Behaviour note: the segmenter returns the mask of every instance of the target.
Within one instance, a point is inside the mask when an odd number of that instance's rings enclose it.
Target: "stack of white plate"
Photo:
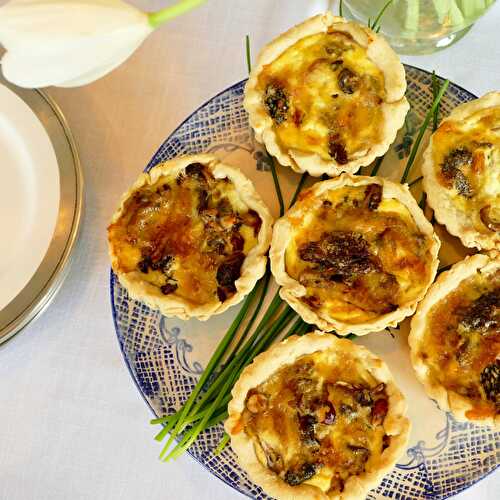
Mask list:
[[[10,338],[43,311],[55,295],[68,271],[72,251],[76,242],[81,218],[83,181],[77,151],[71,134],[63,116],[54,101],[42,91],[21,89],[13,86],[0,77],[0,343]]]

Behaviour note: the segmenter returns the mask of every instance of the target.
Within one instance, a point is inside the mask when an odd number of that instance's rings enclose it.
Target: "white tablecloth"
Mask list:
[[[113,328],[109,302],[107,249],[105,228],[121,194],[135,178],[160,144],[189,113],[220,90],[245,77],[244,35],[250,33],[254,52],[275,35],[308,16],[325,8],[326,1],[296,0],[211,0],[202,8],[171,23],[152,35],[127,63],[102,80],[77,90],[49,89],[66,116],[78,142],[86,180],[86,205],[83,226],[71,273],[50,308],[23,332],[0,348],[0,500],[45,500],[226,499],[240,496],[187,456],[169,465],[158,462],[159,445],[152,440],[154,430],[148,423],[150,413],[136,389],[123,362]],[[426,57],[403,57],[404,61],[437,72],[479,95],[493,89],[500,89],[500,1],[460,42],[445,51]],[[498,472],[457,497],[466,500],[499,498],[500,476]],[[139,5],[151,11],[165,2],[144,2]]]

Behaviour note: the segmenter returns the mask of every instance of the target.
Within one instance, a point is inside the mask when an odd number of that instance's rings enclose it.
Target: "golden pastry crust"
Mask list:
[[[352,176],[344,173],[338,178],[316,183],[313,187],[302,193],[297,203],[280,219],[275,223],[270,251],[271,269],[276,280],[281,286],[280,296],[308,323],[315,324],[324,331],[334,330],[341,335],[352,333],[362,335],[381,330],[388,326],[393,326],[414,312],[419,301],[423,298],[437,271],[440,242],[433,229],[409,191],[408,187],[377,177]],[[303,230],[309,220],[314,221],[317,216],[311,214],[318,213],[329,194],[346,187],[365,187],[373,184],[380,185],[382,189],[382,203],[385,199],[390,204],[394,200],[404,209],[409,221],[404,224],[414,224],[419,238],[423,238],[422,257],[415,256],[415,265],[423,266],[424,277],[415,293],[408,295],[408,300],[399,304],[395,310],[367,317],[359,322],[354,322],[352,313],[346,314],[347,318],[340,319],[328,311],[314,308],[303,300],[308,300],[308,286],[304,286],[298,279],[291,276],[287,269],[287,249],[295,244],[295,234]],[[360,223],[359,231],[373,231],[369,221],[363,219]],[[421,273],[417,272],[415,266],[414,278],[420,278]],[[413,265],[411,260],[407,260],[409,266]],[[349,226],[350,231],[357,229]],[[355,219],[353,224],[359,225]],[[358,310],[353,308],[354,313]]]
[[[458,421],[469,421],[479,425],[493,426],[500,429],[500,413],[494,414],[484,411],[484,404],[457,392],[457,390],[444,386],[442,382],[436,379],[430,365],[432,356],[430,342],[426,335],[434,314],[441,303],[445,303],[445,309],[449,314],[453,314],[455,308],[454,303],[443,302],[450,298],[463,283],[470,289],[470,283],[480,275],[486,279],[494,273],[498,276],[500,268],[500,254],[493,250],[489,255],[481,254],[470,256],[457,263],[448,271],[442,273],[431,287],[424,300],[420,303],[416,313],[412,319],[410,334],[408,340],[411,352],[411,361],[418,379],[423,385],[427,394],[438,403],[439,407],[444,411],[451,411]],[[441,367],[448,383],[456,384]],[[448,359],[449,353],[447,348],[445,353],[443,348],[442,355]],[[496,354],[497,365],[500,359],[500,349]],[[439,346],[444,346],[444,342],[440,341]],[[494,360],[495,353],[490,354]],[[497,350],[500,347],[497,340]],[[444,323],[439,319],[439,324]],[[469,382],[471,377],[467,376]]]
[[[252,480],[259,485],[270,495],[279,499],[359,499],[364,498],[368,490],[377,486],[383,476],[389,472],[406,448],[411,423],[406,416],[406,400],[397,387],[391,374],[384,362],[362,346],[357,345],[346,339],[338,339],[334,336],[318,331],[300,337],[293,336],[273,346],[267,351],[259,355],[242,373],[232,392],[233,398],[228,406],[228,418],[225,423],[225,428],[231,439],[231,445],[237,456],[241,465],[247,472]],[[342,493],[326,492],[317,486],[303,483],[295,486],[291,486],[259,461],[252,438],[244,430],[241,419],[244,411],[249,391],[268,379],[281,368],[294,363],[299,357],[318,352],[328,352],[331,359],[344,360],[348,359],[378,382],[384,384],[388,400],[387,413],[382,423],[386,435],[390,437],[390,443],[361,474],[350,476],[344,484]]]
[[[335,16],[328,12],[309,19],[285,32],[270,43],[262,50],[246,84],[244,106],[249,114],[249,120],[258,141],[264,143],[267,149],[283,165],[289,166],[297,172],[307,172],[315,177],[324,174],[334,177],[344,171],[354,173],[362,166],[370,164],[375,158],[384,154],[394,140],[397,132],[402,125],[409,106],[405,96],[406,84],[404,68],[398,57],[383,37],[376,34],[368,28]],[[370,145],[355,152],[350,159],[340,160],[336,154],[326,157],[314,152],[291,147],[286,147],[280,143],[273,120],[266,110],[262,89],[259,88],[259,78],[269,65],[296,43],[310,36],[328,32],[340,33],[365,51],[368,59],[380,73],[380,78],[383,84],[380,101],[374,108],[381,110],[381,116],[375,120],[379,140],[368,141]],[[340,133],[345,126],[340,125]],[[352,130],[348,136],[354,136]]]
[[[148,173],[142,173],[134,184],[122,197],[119,207],[113,216],[108,230],[109,252],[113,269],[120,282],[134,299],[142,301],[154,309],[158,309],[166,316],[174,316],[186,320],[193,317],[202,320],[206,320],[215,314],[219,314],[241,301],[252,289],[265,271],[267,259],[266,255],[271,238],[272,218],[269,211],[256,191],[251,181],[236,168],[222,163],[215,156],[207,154],[196,154],[177,158],[157,165]],[[240,256],[244,255],[238,277],[234,282],[233,294],[225,300],[221,300],[218,288],[216,298],[205,303],[190,301],[174,292],[165,295],[156,283],[148,281],[137,266],[123,266],[120,257],[120,237],[115,229],[126,212],[128,203],[143,190],[167,179],[175,181],[181,176],[185,176],[186,167],[193,164],[201,164],[210,172],[216,182],[226,179],[234,186],[236,195],[231,201],[232,209],[236,213],[247,211],[258,215],[260,226],[249,251],[241,249]],[[193,216],[186,213],[186,226]],[[241,245],[246,245],[246,241],[240,236]],[[166,215],[166,222],[170,221]]]
[[[436,219],[445,226],[450,233],[460,238],[465,246],[488,250],[500,247],[500,178],[500,100],[500,92],[491,92],[478,99],[457,106],[446,119],[442,121],[438,129],[431,137],[429,145],[424,153],[422,171],[424,177],[423,185],[428,197],[429,204],[434,210]],[[494,212],[495,222],[487,227],[483,222],[486,215],[484,206],[490,215]],[[485,122],[484,127],[480,125],[482,120],[491,120],[496,116],[495,123]],[[460,192],[456,187],[458,181],[466,184],[459,186]],[[453,178],[453,172],[459,176]],[[462,167],[459,161],[461,157]]]

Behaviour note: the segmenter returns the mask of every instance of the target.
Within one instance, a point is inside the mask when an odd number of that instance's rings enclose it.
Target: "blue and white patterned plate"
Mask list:
[[[442,499],[450,497],[475,483],[498,467],[500,452],[500,433],[473,425],[456,422],[451,415],[441,412],[426,395],[414,375],[410,364],[407,343],[408,326],[406,321],[398,331],[374,333],[359,340],[387,362],[409,402],[409,416],[414,424],[408,450],[394,469],[367,498],[428,499]],[[112,309],[117,335],[125,361],[140,392],[155,415],[160,416],[174,412],[187,397],[209,358],[237,311],[237,306],[207,322],[168,319],[142,304],[131,299],[112,273],[110,284]],[[276,217],[278,209],[267,159],[260,146],[253,141],[242,104],[244,85],[242,81],[225,90],[203,105],[184,121],[162,145],[147,166],[146,170],[163,161],[183,154],[210,151],[242,169],[253,181]],[[382,165],[381,174],[395,180],[399,179],[416,132],[432,101],[429,73],[407,65],[408,98],[412,106],[405,123]],[[229,446],[217,457],[212,453],[223,434],[222,424],[203,433],[190,450],[191,455],[211,472],[230,486],[250,497],[262,499],[267,497],[240,469]],[[457,105],[476,96],[451,83],[442,101],[441,112],[445,116]],[[437,228],[445,247],[444,262],[458,260],[465,252],[457,240],[446,234],[442,228]],[[299,179],[298,175],[285,168],[279,168],[279,175],[284,194],[289,198]],[[419,177],[417,165],[409,180]],[[416,184],[415,195],[418,201],[421,195],[420,189]]]

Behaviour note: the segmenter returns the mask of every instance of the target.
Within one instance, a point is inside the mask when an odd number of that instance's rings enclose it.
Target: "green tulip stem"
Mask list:
[[[207,0],[181,0],[181,1],[171,6],[162,9],[156,12],[148,13],[148,17],[149,23],[155,29],[164,23],[174,18],[187,12],[204,3]]]

